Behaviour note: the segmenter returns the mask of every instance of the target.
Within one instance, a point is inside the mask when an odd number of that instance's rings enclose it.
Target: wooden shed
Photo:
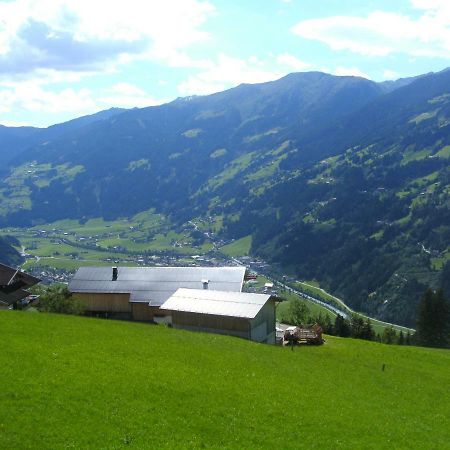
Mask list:
[[[161,305],[161,309],[170,312],[172,326],[177,328],[236,336],[259,342],[275,344],[275,313],[276,299],[270,295],[264,294],[244,293],[189,289],[178,289],[168,300]]]
[[[159,321],[169,314],[159,308],[179,288],[218,290],[241,292],[246,271],[245,267],[99,267],[80,267],[69,284],[69,289],[75,297],[84,301],[88,314],[107,317],[143,321]]]

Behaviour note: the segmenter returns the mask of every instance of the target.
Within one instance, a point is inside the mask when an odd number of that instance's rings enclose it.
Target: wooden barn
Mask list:
[[[26,289],[40,282],[41,280],[19,270],[0,263],[0,307],[7,308],[25,298],[30,294]]]
[[[168,315],[167,311],[160,310],[160,306],[180,288],[228,291],[238,293],[242,291],[246,267],[100,267],[80,267],[69,284],[69,290],[73,293],[75,298],[83,300],[86,305],[87,313],[92,315],[122,319],[131,319],[141,321],[164,321]]]
[[[190,289],[180,288],[161,306],[161,309],[170,312],[172,326],[177,328],[236,336],[255,341],[275,344],[276,317],[275,313],[276,299],[268,294],[261,294]]]

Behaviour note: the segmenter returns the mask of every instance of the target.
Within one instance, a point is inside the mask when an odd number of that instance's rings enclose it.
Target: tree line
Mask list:
[[[419,304],[416,331],[398,332],[393,326],[385,327],[383,333],[376,333],[370,319],[362,317],[356,314],[347,319],[341,315],[337,315],[334,321],[327,314],[310,315],[306,304],[300,299],[291,300],[287,311],[282,315],[281,320],[293,325],[303,326],[308,323],[318,323],[326,334],[343,337],[348,337],[372,341],[376,341],[387,344],[408,345],[416,345],[430,347],[450,348],[450,303],[445,297],[442,289],[436,291],[428,289],[423,296]]]

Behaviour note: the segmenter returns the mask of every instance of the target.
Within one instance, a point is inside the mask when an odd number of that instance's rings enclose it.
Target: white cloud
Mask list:
[[[76,70],[87,70],[92,69],[101,71],[105,63],[128,61],[133,58],[152,57],[166,60],[175,65],[180,64],[185,65],[198,63],[190,60],[182,52],[194,44],[208,39],[210,35],[201,29],[202,24],[214,13],[214,8],[208,1],[194,0],[129,0],[125,2],[121,0],[16,0],[7,2],[0,2],[0,73],[21,73],[33,71],[37,69]]]
[[[0,114],[4,115],[4,119],[0,117],[0,123],[14,126],[23,125],[27,122],[10,120],[7,114],[12,112],[23,115],[34,113],[38,115],[42,113],[43,119],[40,125],[48,125],[55,122],[53,116],[57,117],[61,116],[72,118],[77,117],[113,107],[122,107],[126,108],[151,106],[163,103],[166,100],[158,100],[142,89],[129,83],[118,83],[104,89],[99,93],[95,93],[91,90],[85,88],[79,89],[67,88],[55,91],[50,89],[45,84],[35,81],[28,81],[0,83]]]
[[[422,10],[422,15],[416,19],[402,14],[380,11],[374,11],[365,17],[347,16],[337,16],[303,21],[292,27],[292,32],[304,38],[319,41],[324,43],[334,50],[348,50],[355,53],[370,56],[385,56],[395,53],[402,53],[414,56],[420,56],[448,58],[450,54],[450,3],[446,0],[411,0],[412,7]]]
[[[11,127],[18,127],[31,126],[33,125],[28,122],[20,121],[8,120],[4,120],[0,118],[0,124],[4,126]],[[0,112],[2,112],[1,108],[0,107]]]
[[[102,109],[105,109],[111,107],[122,107],[127,108],[152,106],[164,103],[164,100],[157,100],[142,89],[134,85],[127,83],[117,83],[106,90],[107,95],[99,98],[98,101]]]
[[[2,112],[8,112],[14,110],[23,110],[33,112],[55,113],[70,112],[76,114],[80,114],[95,111],[96,105],[91,96],[91,90],[84,88],[76,90],[71,88],[67,88],[57,92],[46,90],[42,86],[35,82],[30,81],[28,82],[20,82],[16,84],[0,90],[0,103],[2,106]]]
[[[283,74],[265,69],[261,61],[254,57],[246,60],[231,57],[224,54],[219,54],[216,62],[210,62],[209,68],[190,77],[179,85],[178,89],[181,95],[203,95],[221,91],[228,88],[244,83],[259,83],[274,80],[282,76]]]
[[[446,0],[411,0],[411,4],[414,8],[419,9],[425,10],[431,13],[447,16],[447,19],[450,12],[450,3]]]
[[[278,64],[288,67],[290,70],[299,71],[304,71],[308,70],[312,68],[312,64],[301,60],[296,57],[288,53],[284,53],[277,56],[276,60]]]
[[[355,67],[345,67],[339,66],[335,69],[334,74],[338,76],[349,76],[362,77],[370,80],[370,76],[363,72],[359,69]]]
[[[383,78],[383,80],[395,80],[399,78],[400,78],[400,76],[398,72],[389,69],[385,69],[382,76]]]

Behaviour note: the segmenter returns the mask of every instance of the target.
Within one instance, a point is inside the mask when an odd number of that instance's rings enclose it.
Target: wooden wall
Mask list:
[[[141,303],[135,302],[137,303],[131,303],[132,319],[138,321],[148,321],[152,322],[155,315],[158,316],[162,315],[162,310],[156,307],[151,307],[146,303]]]
[[[172,324],[174,328],[180,328],[195,331],[199,331],[236,336],[246,338],[250,338],[250,323],[247,319],[213,315],[201,314],[177,311],[172,311]]]
[[[129,302],[130,294],[109,294],[103,293],[99,294],[95,293],[74,293],[74,298],[79,299],[85,303],[87,312],[100,312],[123,313],[131,313],[131,306]]]

